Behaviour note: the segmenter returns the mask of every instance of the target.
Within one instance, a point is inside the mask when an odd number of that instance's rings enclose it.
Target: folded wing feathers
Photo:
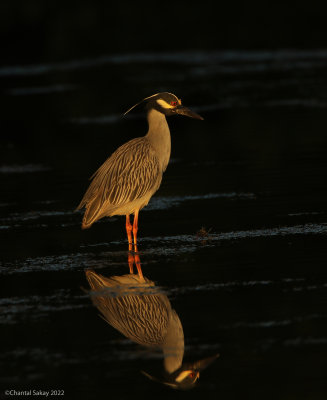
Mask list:
[[[83,227],[90,226],[94,221],[101,217],[100,214],[104,211],[103,208],[108,209],[117,207],[140,198],[160,183],[162,174],[160,170],[158,161],[153,149],[145,137],[131,140],[117,149],[91,177],[92,181],[89,187],[77,209],[82,209],[85,205],[86,211],[83,220]]]

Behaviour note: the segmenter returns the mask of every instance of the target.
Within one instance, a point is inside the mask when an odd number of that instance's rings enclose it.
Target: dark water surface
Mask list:
[[[244,52],[237,51],[129,54],[46,64],[4,66],[0,68],[2,123],[0,179],[1,189],[0,217],[1,263],[0,322],[1,328],[0,385],[2,389],[63,389],[66,398],[95,399],[108,397],[120,399],[140,398],[150,394],[158,398],[194,398],[215,394],[223,399],[325,399],[327,394],[327,189],[326,185],[327,171],[327,50],[277,50]],[[185,339],[185,360],[192,361],[219,353],[221,358],[201,373],[198,387],[188,392],[178,392],[147,379],[139,371],[160,369],[162,357],[128,340],[101,319],[84,289],[88,287],[84,272],[88,267],[107,277],[128,273],[124,218],[118,217],[99,221],[87,232],[80,229],[82,215],[73,211],[87,187],[89,176],[119,145],[146,132],[146,124],[141,113],[122,120],[120,115],[141,98],[163,90],[171,91],[204,117],[204,122],[179,117],[169,119],[172,135],[172,158],[159,191],[140,215],[139,247],[144,275],[165,291],[183,326]]]

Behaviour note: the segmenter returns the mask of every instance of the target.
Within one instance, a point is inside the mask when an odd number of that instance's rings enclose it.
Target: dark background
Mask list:
[[[223,2],[114,2],[2,1],[0,5],[0,97],[1,121],[0,168],[1,316],[0,397],[5,399],[4,389],[65,389],[65,398],[140,398],[145,396],[187,398],[216,394],[223,398],[326,399],[327,343],[326,316],[327,295],[326,251],[327,37],[325,16],[318,2],[303,5]],[[160,365],[161,360],[132,343],[102,321],[81,287],[87,287],[83,269],[92,268],[106,276],[128,273],[124,220],[120,217],[100,221],[87,231],[80,231],[81,214],[73,212],[86,189],[89,177],[119,145],[146,132],[147,126],[141,109],[122,120],[121,114],[140,99],[160,91],[171,91],[206,119],[169,118],[172,135],[172,158],[160,189],[140,216],[140,251],[144,275],[164,287],[184,326],[186,360],[193,360],[220,352],[220,357],[201,377],[199,387],[188,393],[176,392],[147,380],[138,371]],[[203,228],[210,233],[202,237]]]
[[[6,65],[13,63],[34,63],[56,61],[66,61],[73,58],[97,57],[102,54],[139,52],[148,51],[182,51],[190,49],[267,49],[290,48],[320,48],[325,47],[327,36],[325,25],[325,15],[319,1],[308,4],[294,4],[288,3],[280,4],[256,2],[228,2],[204,1],[200,3],[178,2],[155,3],[151,1],[131,2],[86,1],[72,2],[50,1],[45,2],[32,0],[28,3],[21,1],[3,1],[1,5],[1,37],[2,51],[1,64]]]

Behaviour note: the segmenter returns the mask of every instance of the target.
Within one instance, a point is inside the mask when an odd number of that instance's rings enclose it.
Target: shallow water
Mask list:
[[[327,51],[276,50],[259,52],[198,52],[153,54],[149,52],[45,64],[4,66],[0,68],[0,79],[6,89],[1,96],[3,128],[0,173],[2,192],[0,208],[0,236],[2,246],[0,308],[1,341],[0,382],[2,388],[64,389],[67,398],[102,398],[105,392],[120,399],[151,394],[158,398],[187,396],[191,398],[216,393],[223,398],[324,399],[326,394],[327,320],[327,206],[326,109]],[[115,148],[127,140],[145,133],[146,125],[140,113],[122,120],[121,114],[142,97],[162,90],[172,91],[205,117],[203,122],[173,117],[169,122],[172,132],[172,159],[159,191],[140,215],[139,247],[143,273],[166,293],[183,326],[185,339],[185,360],[192,361],[219,353],[220,357],[202,373],[197,388],[185,394],[148,380],[140,371],[161,370],[162,354],[151,352],[130,341],[99,318],[86,290],[85,268],[107,276],[128,274],[127,250],[123,217],[98,221],[90,230],[80,231],[81,213],[74,212],[93,172]]]

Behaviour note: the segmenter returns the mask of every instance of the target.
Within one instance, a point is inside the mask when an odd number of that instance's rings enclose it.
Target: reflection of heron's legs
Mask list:
[[[137,268],[138,274],[140,278],[140,279],[144,281],[144,279],[141,267],[141,263],[137,247],[137,245],[134,245],[135,254],[134,255],[135,264]]]
[[[133,274],[134,271],[133,266],[134,262],[134,258],[133,253],[132,255],[130,251],[128,254],[128,262],[129,266],[130,274]]]
[[[133,229],[134,245],[134,251],[137,252],[137,239],[138,223],[138,217],[139,211],[137,210],[134,215]]]

